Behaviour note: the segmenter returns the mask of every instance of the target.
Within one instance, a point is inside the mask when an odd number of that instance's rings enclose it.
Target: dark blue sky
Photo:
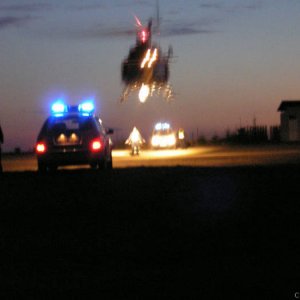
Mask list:
[[[110,0],[104,1],[46,0],[42,1],[16,0],[2,0],[0,6],[0,119],[5,135],[4,150],[10,150],[18,146],[25,150],[33,147],[40,127],[49,113],[50,103],[63,94],[70,104],[75,104],[85,97],[94,97],[97,110],[106,125],[121,129],[120,134],[127,135],[133,126],[137,126],[146,137],[156,121],[165,120],[171,122],[175,128],[182,127],[189,132],[198,128],[198,132],[208,136],[216,133],[222,136],[227,129],[234,130],[240,126],[252,125],[253,119],[260,125],[275,125],[279,123],[278,105],[282,99],[300,99],[300,65],[299,56],[300,0],[182,0],[176,1],[160,0],[161,34],[152,37],[166,51],[171,44],[174,52],[174,58],[170,66],[170,82],[176,97],[170,104],[158,97],[149,98],[145,104],[139,103],[137,95],[133,95],[124,103],[118,102],[123,89],[120,74],[120,64],[135,42],[134,15],[138,16],[144,24],[156,14],[156,0]]]

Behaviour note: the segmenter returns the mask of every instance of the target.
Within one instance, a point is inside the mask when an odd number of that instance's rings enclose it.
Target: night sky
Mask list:
[[[161,120],[170,122],[174,128],[183,127],[188,133],[197,132],[208,137],[215,134],[222,136],[228,130],[234,131],[240,126],[251,126],[255,119],[257,125],[279,125],[278,107],[282,99],[300,99],[300,35],[300,0],[160,0],[160,35],[154,34],[153,39],[165,52],[171,44],[174,56],[170,65],[170,81],[175,97],[170,103],[159,97],[150,98],[143,104],[139,102],[137,94],[132,94],[124,104],[119,101],[123,88],[120,72],[121,63],[135,43],[135,15],[146,25],[150,17],[156,17],[156,0],[84,0],[0,0],[0,120],[5,136],[4,152],[19,147],[24,151],[33,148],[38,133],[49,112],[50,105],[59,97],[65,97],[67,104],[78,104],[83,98],[95,98],[96,111],[101,117],[105,125],[116,129],[115,139],[121,136],[127,137],[133,126],[139,128],[143,136],[148,137],[155,123]]]

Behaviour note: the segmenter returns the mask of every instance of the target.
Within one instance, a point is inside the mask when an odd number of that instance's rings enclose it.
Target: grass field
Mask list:
[[[300,250],[299,246],[300,204],[300,166],[296,164],[264,167],[204,168],[175,167],[169,168],[138,168],[116,169],[108,173],[85,170],[65,170],[52,174],[43,175],[33,172],[4,173],[0,178],[1,197],[0,204],[0,217],[1,285],[0,294],[3,298],[22,298],[26,296],[39,299],[58,297],[88,299],[96,295],[111,299],[228,299],[235,296],[241,299],[294,299],[294,293],[300,291]]]

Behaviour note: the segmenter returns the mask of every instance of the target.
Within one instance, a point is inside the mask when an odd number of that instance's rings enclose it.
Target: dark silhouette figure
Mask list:
[[[2,164],[2,154],[1,143],[2,145],[4,141],[4,137],[3,132],[1,127],[1,123],[0,126],[0,173],[4,172],[3,171]]]

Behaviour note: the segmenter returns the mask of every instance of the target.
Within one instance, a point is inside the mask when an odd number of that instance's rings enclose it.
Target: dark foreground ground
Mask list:
[[[148,168],[116,169],[107,174],[88,170],[60,171],[55,174],[41,175],[35,172],[4,173],[0,179],[1,194],[0,207],[0,294],[2,299],[13,298],[57,299],[57,297],[87,299],[96,298],[121,299],[237,299],[295,299],[295,293],[300,291],[300,249],[299,245],[300,205],[300,166],[296,165],[285,166],[222,168]]]

